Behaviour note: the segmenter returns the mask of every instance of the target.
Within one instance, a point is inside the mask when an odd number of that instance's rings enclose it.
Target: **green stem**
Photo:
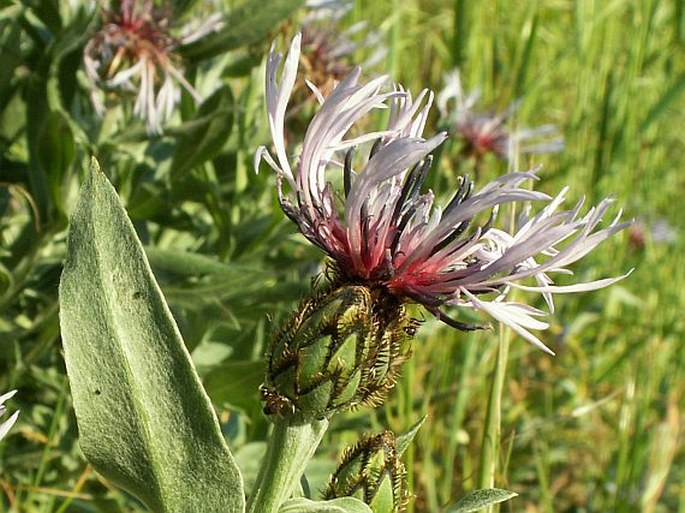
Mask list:
[[[507,365],[510,342],[510,334],[500,323],[498,342],[498,351],[489,394],[483,437],[480,454],[478,477],[478,488],[483,489],[494,488],[501,433],[501,402]],[[511,224],[509,228],[510,233],[514,231],[515,206],[511,205]],[[494,511],[495,506],[491,505],[485,510],[489,513]]]
[[[467,403],[472,393],[472,386],[470,385],[471,373],[476,361],[476,350],[478,346],[475,339],[475,332],[471,332],[467,338],[464,349],[466,353],[463,358],[456,358],[451,361],[462,361],[460,378],[457,387],[457,395],[452,410],[451,420],[449,426],[450,432],[457,433],[463,429],[466,412]],[[456,457],[459,444],[458,439],[454,438],[450,442],[446,450],[446,455],[445,459],[446,465],[444,482],[442,488],[443,500],[452,499],[453,481],[453,475],[456,464]],[[455,357],[460,355],[455,353]]]
[[[406,388],[405,418],[410,420],[410,422],[414,422],[413,413],[414,415],[414,400],[415,380],[414,376],[415,372],[415,359],[411,358],[405,365],[404,369]],[[414,444],[409,444],[404,454],[404,458],[406,471],[406,482],[407,490],[414,491]],[[414,506],[413,501],[410,501],[406,508],[407,513],[414,513]]]
[[[496,466],[499,446],[501,423],[501,403],[502,393],[506,371],[510,339],[504,329],[500,329],[497,358],[490,390],[482,444],[481,448],[478,481],[478,488],[493,488],[495,483]]]
[[[247,505],[246,513],[276,513],[281,505],[291,496],[308,462],[313,455],[328,427],[328,420],[318,420],[308,423],[292,419],[283,418],[276,422],[268,444],[266,454]]]

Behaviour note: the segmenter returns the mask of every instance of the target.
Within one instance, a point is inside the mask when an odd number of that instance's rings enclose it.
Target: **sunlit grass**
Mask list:
[[[685,402],[685,280],[682,196],[685,189],[685,10],[679,3],[655,0],[386,1],[357,0],[347,22],[364,21],[382,30],[388,49],[387,59],[365,73],[387,73],[416,93],[425,87],[440,91],[444,74],[458,65],[466,89],[480,88],[483,109],[501,110],[520,97],[515,127],[557,124],[565,139],[564,152],[518,157],[519,170],[542,164],[538,188],[551,193],[569,184],[569,205],[585,195],[587,206],[612,193],[627,218],[636,218],[635,228],[610,240],[573,268],[580,279],[605,277],[636,269],[626,280],[604,291],[558,298],[551,329],[542,336],[558,355],[550,358],[509,332],[460,333],[439,324],[427,314],[414,346],[414,355],[388,404],[376,411],[355,411],[336,419],[319,455],[329,461],[362,430],[406,430],[425,415],[429,416],[405,458],[415,496],[411,512],[439,512],[467,492],[488,484],[516,491],[520,496],[499,508],[510,512],[685,512],[685,463],[683,421]],[[236,390],[221,389],[222,359],[241,361],[259,358],[273,329],[267,313],[277,322],[304,291],[320,255],[300,241],[279,210],[269,173],[252,176],[252,147],[267,140],[261,93],[261,70],[240,81],[231,77],[241,110],[223,154],[183,177],[169,177],[168,162],[156,168],[158,154],[136,154],[119,140],[94,142],[151,247],[192,252],[219,259],[227,267],[214,275],[200,262],[197,273],[181,260],[152,261],[186,339],[220,411],[226,434],[235,448],[265,437],[267,427],[259,411],[257,386],[238,391],[244,402],[223,400]],[[0,449],[0,512],[101,511],[140,511],[133,500],[96,476],[76,450],[76,429],[60,356],[56,306],[46,308],[43,323],[23,333],[29,321],[21,314],[10,330],[2,361],[11,363],[4,381],[20,387],[23,411],[17,431]],[[462,165],[456,144],[451,144],[434,166],[436,196],[449,195]],[[183,197],[171,227],[146,214],[161,216],[158,191],[135,187],[145,173],[166,184],[167,200]],[[486,156],[478,185],[507,171],[509,164]],[[499,417],[499,439],[484,445],[484,429],[492,415]],[[61,260],[60,236],[34,257]],[[40,267],[30,283],[58,283],[55,271]],[[11,202],[16,219],[31,219],[29,203]],[[501,401],[488,402],[496,371],[502,381]],[[669,226],[676,238],[660,239],[659,224]],[[507,345],[506,362],[495,363]],[[76,162],[74,176],[85,174]],[[18,438],[20,450],[8,447]],[[190,200],[182,193],[196,191]]]
[[[465,86],[481,88],[486,105],[499,110],[518,97],[523,99],[516,122],[522,127],[554,122],[563,132],[567,148],[561,154],[520,158],[520,169],[543,163],[541,189],[551,191],[570,184],[572,198],[587,197],[588,203],[613,193],[627,216],[637,218],[645,239],[640,241],[637,230],[609,242],[575,269],[579,276],[598,277],[637,268],[630,277],[610,290],[560,298],[552,329],[545,337],[559,354],[554,358],[538,353],[516,338],[512,339],[501,409],[502,427],[496,458],[495,485],[519,491],[521,497],[500,508],[504,511],[682,511],[685,507],[681,421],[683,402],[683,268],[677,262],[683,246],[680,198],[684,183],[682,168],[685,68],[682,33],[682,10],[670,3],[651,1],[456,2],[414,2],[393,11],[368,2],[354,12],[399,25],[402,39],[388,38],[391,56],[398,53],[396,78],[415,90],[427,85],[439,91],[443,74],[459,62]],[[422,410],[430,413],[415,454],[417,511],[433,511],[478,486],[478,462],[498,339],[492,332],[468,336],[440,328],[417,341],[411,387]],[[679,238],[662,242],[647,227],[663,219]],[[487,179],[502,173],[506,165],[492,160],[484,167]]]

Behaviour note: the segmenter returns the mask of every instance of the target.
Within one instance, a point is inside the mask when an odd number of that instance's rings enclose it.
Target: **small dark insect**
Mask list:
[[[276,414],[282,417],[284,413],[293,414],[295,413],[295,407],[291,401],[286,397],[270,390],[263,385],[260,389],[260,394],[264,404],[263,409],[264,414],[268,416]]]

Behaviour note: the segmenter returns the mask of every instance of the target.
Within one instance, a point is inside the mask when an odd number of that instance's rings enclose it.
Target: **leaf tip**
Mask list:
[[[91,174],[93,174],[97,172],[102,172],[101,169],[100,165],[96,157],[95,156],[91,156],[90,163],[90,170]]]

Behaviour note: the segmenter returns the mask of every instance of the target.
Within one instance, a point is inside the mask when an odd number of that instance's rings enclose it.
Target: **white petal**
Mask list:
[[[0,440],[2,440],[10,430],[16,422],[19,415],[19,411],[16,411],[8,420],[0,424]]]
[[[465,289],[460,289],[462,293],[471,300],[474,308],[482,310],[491,316],[509,327],[521,336],[543,351],[551,355],[556,354],[533,334],[529,332],[526,328],[542,330],[547,328],[549,324],[534,319],[526,306],[513,303],[499,303],[483,301],[479,300]],[[535,311],[536,314],[541,311]]]

